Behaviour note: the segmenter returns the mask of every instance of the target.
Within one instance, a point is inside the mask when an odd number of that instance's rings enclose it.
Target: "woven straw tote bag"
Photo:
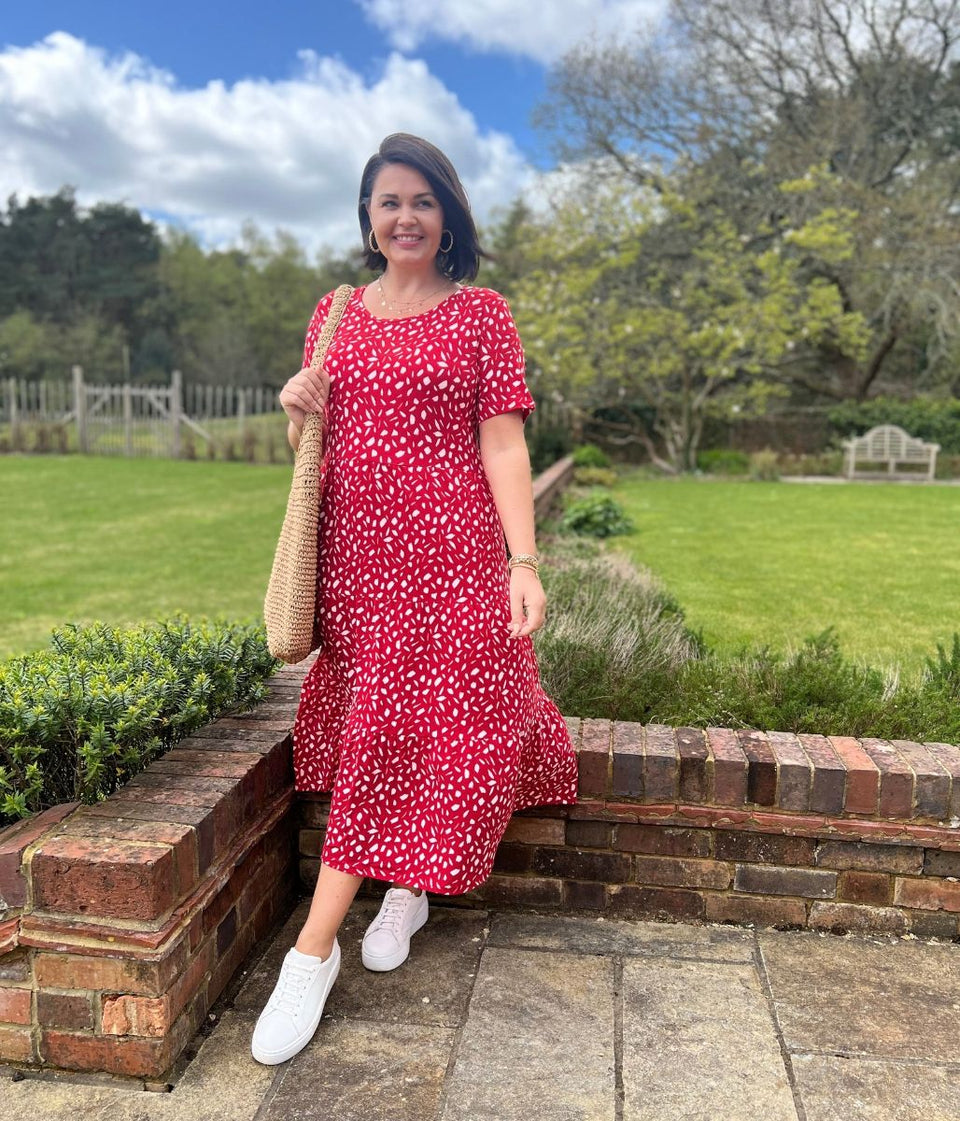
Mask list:
[[[286,663],[296,663],[305,659],[316,645],[317,543],[323,453],[327,427],[327,407],[323,413],[306,413],[295,459],[291,489],[264,602],[264,612],[268,649],[272,655]],[[309,368],[320,369],[353,288],[345,283],[337,288],[324,326],[315,345]]]

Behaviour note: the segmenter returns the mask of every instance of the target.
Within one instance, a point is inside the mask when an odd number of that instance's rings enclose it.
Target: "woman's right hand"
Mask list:
[[[321,413],[329,395],[330,389],[330,377],[324,370],[305,367],[287,381],[279,393],[279,400],[284,410],[299,432],[302,431],[305,415],[312,412]]]

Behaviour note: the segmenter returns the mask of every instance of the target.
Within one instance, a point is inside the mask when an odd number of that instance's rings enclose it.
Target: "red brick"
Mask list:
[[[894,872],[919,874],[923,868],[924,854],[922,849],[909,846],[889,844],[885,845],[860,842],[822,841],[818,846],[815,859],[816,866],[839,869],[856,869],[881,872]]]
[[[148,803],[132,800],[132,793],[130,799],[120,799],[115,796],[91,806],[84,806],[80,812],[109,820],[128,819],[186,824],[193,825],[197,834],[199,872],[202,876],[213,860],[215,853],[215,817],[213,808],[155,803]]]
[[[27,950],[16,950],[0,955],[0,981],[8,981],[17,982],[28,981],[30,977],[30,959]]]
[[[11,1024],[29,1024],[31,1020],[31,993],[30,989],[8,988],[0,988],[0,1022]]]
[[[905,915],[896,908],[880,906],[861,906],[851,903],[825,902],[813,902],[810,908],[809,927],[817,929],[827,929],[837,933],[855,932],[860,933],[904,933],[907,928]]]
[[[851,737],[829,736],[828,739],[846,768],[847,776],[844,808],[847,813],[876,814],[879,800],[879,771],[875,763],[863,749],[857,739]]]
[[[612,794],[617,797],[641,798],[643,794],[643,727],[640,723],[618,721],[614,723],[612,749],[613,756],[612,779]]]
[[[171,910],[176,898],[173,851],[169,847],[92,839],[63,835],[45,841],[32,858],[32,873],[36,903],[39,909],[72,914],[129,919],[156,919]]]
[[[0,1060],[11,1062],[30,1062],[33,1058],[31,1029],[23,1027],[0,1027]]]
[[[950,774],[939,763],[932,753],[927,750],[920,744],[913,741],[896,739],[889,741],[914,773],[914,786],[916,815],[932,818],[938,821],[945,819],[949,813],[951,781]]]
[[[697,804],[710,802],[710,753],[705,734],[702,729],[681,727],[676,730],[676,739],[679,757],[679,797],[681,801]]]
[[[664,886],[699,887],[723,890],[729,887],[732,877],[732,868],[728,864],[710,860],[696,860],[670,857],[636,856],[636,879],[638,883]]]
[[[806,925],[806,905],[798,899],[762,898],[723,894],[706,893],[704,897],[705,903],[705,920],[712,922],[747,924],[775,927],[802,927]]]
[[[90,993],[64,993],[41,990],[37,996],[37,1013],[40,1026],[46,1028],[61,1028],[71,1030],[92,1030],[94,1026],[93,1008]]]
[[[846,769],[827,736],[805,733],[800,733],[797,737],[811,762],[813,769],[810,799],[810,810],[815,813],[838,814],[843,812]]]
[[[302,795],[298,794],[297,806],[301,827],[316,828],[326,826],[329,816],[329,801],[319,802],[312,800],[304,801]],[[516,820],[512,817],[511,821]]]
[[[319,857],[321,853],[326,833],[326,829],[300,829],[299,834],[299,851],[301,855]]]
[[[559,906],[562,902],[562,880],[555,878],[491,874],[476,890],[478,898],[487,903],[496,905],[547,906]]]
[[[186,948],[181,944],[161,961],[139,961],[135,959],[114,957],[94,957],[72,954],[37,952],[34,968],[37,984],[43,988],[103,990],[148,995],[161,995],[186,964]]]
[[[774,753],[778,773],[777,802],[781,808],[806,813],[810,807],[812,772],[811,764],[798,737],[790,732],[767,731],[766,735],[767,741]]]
[[[647,724],[644,731],[643,781],[643,801],[648,803],[675,802],[678,796],[679,764],[674,730],[671,726],[656,724]]]
[[[761,862],[784,865],[809,865],[813,863],[816,842],[812,838],[721,830],[717,830],[715,841],[715,856],[720,860],[742,862]]]
[[[567,820],[564,842],[568,845],[608,849],[612,847],[613,824],[609,822],[597,821]]]
[[[960,851],[927,850],[923,862],[922,872],[926,875],[932,876],[955,877],[960,878]],[[902,870],[905,871],[920,871],[916,867]]]
[[[873,905],[883,905],[891,903],[893,898],[893,881],[891,877],[882,873],[857,871],[845,871],[840,874],[838,884],[838,898],[849,902]]]
[[[132,1035],[144,1037],[162,1038],[170,1028],[169,1003],[165,997],[158,998],[124,995],[104,995],[102,997],[102,1034],[107,1035]]]
[[[575,751],[579,751],[582,728],[582,717],[576,717],[564,716],[564,720],[571,740],[572,745]]]
[[[748,761],[734,729],[712,727],[707,729],[707,737],[713,760],[713,790],[712,799],[717,805],[740,806],[746,804],[747,794]]]
[[[530,871],[533,865],[534,846],[520,843],[501,841],[495,853],[492,867],[494,872],[515,873]]]
[[[213,777],[241,778],[264,762],[263,757],[257,753],[224,751],[220,752],[210,752],[173,749],[150,764],[150,770],[156,773],[166,773],[183,776],[194,775]]]
[[[535,849],[531,870],[545,876],[602,882],[623,882],[631,878],[632,862],[629,857],[620,853],[610,853],[563,848],[539,847]]]
[[[958,920],[957,915],[944,912],[904,910],[911,933],[923,938],[937,938],[951,940],[958,939]]]
[[[194,888],[198,881],[198,858],[196,830],[191,826],[168,822],[158,822],[120,819],[114,820],[87,815],[75,816],[65,824],[63,832],[74,836],[105,837],[118,841],[125,840],[155,844],[166,844],[172,848],[177,878],[177,897],[181,898]]]
[[[938,742],[927,742],[923,745],[951,777],[951,790],[948,814],[951,818],[960,818],[960,747]]]
[[[834,898],[836,891],[837,873],[803,868],[757,864],[739,864],[736,869],[734,880],[735,890],[749,893],[774,894],[782,896],[797,896],[807,898]]]
[[[564,880],[563,885],[563,906],[565,910],[601,910],[605,909],[607,900],[605,884],[594,882]]]
[[[20,908],[26,904],[26,882],[21,871],[23,854],[28,847],[36,842],[77,808],[80,803],[72,802],[57,805],[24,820],[15,823],[0,830],[0,896],[9,908]]]
[[[503,840],[513,841],[528,844],[562,844],[564,840],[564,820],[555,818],[538,818],[534,817],[522,818],[515,815],[509,821],[503,836]]]
[[[880,787],[879,816],[906,820],[913,816],[914,800],[914,774],[890,742],[873,738],[861,738],[861,746],[877,766],[880,773]]]
[[[621,823],[616,826],[615,848],[627,852],[639,852],[674,856],[705,857],[711,855],[711,836],[709,831],[701,829],[688,829],[650,825]]]
[[[608,792],[609,771],[612,765],[611,748],[612,721],[588,718],[584,719],[580,748],[578,754],[578,789],[580,795],[604,795]]]
[[[942,910],[952,912],[960,912],[960,883],[934,879],[918,879],[898,878],[895,885],[894,902],[900,906],[928,910]]]
[[[612,913],[629,917],[648,918],[662,921],[695,920],[702,919],[704,912],[703,896],[698,892],[678,889],[641,887],[633,884],[610,884],[608,888],[608,910]]]
[[[748,760],[747,793],[748,801],[760,805],[773,806],[777,804],[777,779],[776,760],[772,749],[761,731],[753,729],[737,729],[737,737]]]

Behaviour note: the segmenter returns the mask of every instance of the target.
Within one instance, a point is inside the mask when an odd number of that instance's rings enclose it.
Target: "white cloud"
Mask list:
[[[252,219],[267,233],[279,227],[292,231],[306,246],[344,249],[359,242],[356,206],[361,169],[387,133],[405,131],[423,136],[445,151],[459,171],[478,220],[523,189],[532,174],[511,137],[495,132],[481,133],[474,118],[422,62],[391,53],[378,79],[368,84],[340,60],[302,51],[297,76],[285,81],[247,80],[228,86],[217,80],[199,89],[180,88],[173,76],[134,54],[112,57],[65,32],[56,32],[31,47],[0,50],[0,198],[52,193],[69,182],[83,206],[99,200],[119,201],[181,221],[213,244],[234,243],[244,220]]]
[[[662,17],[668,0],[556,0],[519,4],[514,0],[358,0],[368,19],[388,35],[397,50],[410,52],[429,39],[441,39],[460,43],[481,51],[492,51],[527,56],[549,66],[579,41],[596,36],[622,38]]]

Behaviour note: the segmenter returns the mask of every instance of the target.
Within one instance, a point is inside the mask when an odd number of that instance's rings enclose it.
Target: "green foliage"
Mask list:
[[[777,480],[780,474],[779,469],[778,454],[768,447],[751,453],[749,458],[751,478],[759,480]]]
[[[601,538],[631,532],[634,526],[619,503],[610,496],[601,492],[597,492],[592,494],[566,502],[563,516],[560,522],[561,531]]]
[[[587,487],[596,486],[612,487],[617,483],[618,479],[616,471],[607,467],[591,466],[575,467],[574,474],[574,483],[579,486]]]
[[[724,475],[744,475],[748,473],[750,468],[750,458],[747,453],[733,449],[722,448],[700,450],[697,455],[697,465],[699,469],[707,473]]]
[[[942,452],[946,454],[960,454],[960,400],[920,395],[910,400],[902,400],[882,395],[864,402],[844,402],[829,409],[827,418],[837,440],[864,433],[874,426],[885,424],[897,425],[907,431],[909,435],[940,444]]]
[[[248,707],[265,697],[263,681],[278,665],[266,648],[263,625],[232,625],[223,621],[192,623],[181,615],[125,632],[98,622],[83,628],[71,623],[53,630],[49,649],[13,657],[0,664],[0,824],[24,817],[61,801],[94,802],[108,795],[179,740],[226,712]]]
[[[535,474],[543,471],[570,452],[572,445],[572,438],[568,428],[551,425],[539,421],[527,437],[532,470]]]
[[[571,454],[575,467],[609,467],[611,462],[609,456],[595,444],[588,443],[576,446]]]

